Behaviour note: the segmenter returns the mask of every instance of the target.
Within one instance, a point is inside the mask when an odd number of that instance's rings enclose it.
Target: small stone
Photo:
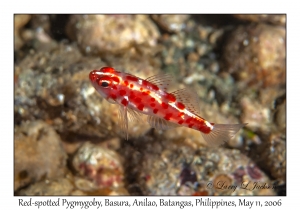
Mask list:
[[[103,147],[89,143],[85,143],[77,152],[73,159],[73,166],[81,175],[85,177],[92,182],[95,187],[99,189],[112,187],[116,188],[122,186],[123,186],[123,177],[124,177],[122,164],[120,158],[117,153],[113,151]]]
[[[265,132],[269,132],[270,131],[271,117],[271,112],[270,108],[264,107],[259,103],[256,101],[254,101],[247,97],[243,97],[240,102],[241,103],[242,111],[241,121],[247,123],[247,127],[252,128],[250,129],[254,131],[261,130]]]
[[[285,85],[286,79],[286,57],[285,52],[286,46],[285,41],[286,33],[284,27],[274,26],[262,24],[257,25],[243,26],[239,27],[232,32],[227,40],[222,55],[222,69],[233,74],[248,87],[253,87],[257,89],[261,87],[281,87]]]
[[[237,184],[241,184],[243,182],[243,178],[246,174],[246,172],[244,168],[245,167],[240,166],[242,167],[237,168],[235,172],[234,171],[233,176],[235,180],[235,181]]]
[[[276,123],[279,129],[285,133],[286,127],[286,102],[284,99],[284,102],[277,107],[277,112],[275,113],[275,117]]]
[[[180,180],[180,185],[183,185],[189,182],[190,183],[193,185],[196,183],[197,183],[197,176],[195,171],[191,169],[187,164],[186,166],[184,166],[179,176],[181,181]]]
[[[193,62],[197,62],[199,59],[199,55],[197,53],[191,52],[193,53],[189,53],[188,57],[188,61]]]
[[[74,189],[74,184],[73,186],[72,181],[67,178],[58,178],[60,179],[56,179],[45,181],[41,181],[36,183],[25,189],[21,190],[18,194],[18,195],[23,196],[56,196],[77,195],[86,195],[86,194],[79,190]]]
[[[258,166],[269,174],[271,179],[281,186],[280,191],[284,192],[286,187],[285,185],[286,179],[286,144],[284,135],[274,133],[274,134],[265,135],[261,135],[262,139],[262,145],[254,145],[249,152],[249,156],[255,161]]]
[[[20,35],[21,33],[21,29],[30,21],[31,17],[31,15],[27,15],[23,14],[25,15],[14,15],[14,49],[17,50],[21,48],[23,44],[23,41]]]
[[[61,176],[65,173],[66,161],[66,154],[63,149],[60,138],[52,127],[48,125],[42,121],[34,121],[32,122],[22,123],[22,125],[15,128],[14,151],[15,151],[14,168],[15,190],[19,189],[19,188],[34,182],[40,181],[40,180],[45,178],[50,179],[56,178]]]
[[[122,51],[124,52],[134,44],[146,44],[150,46],[156,46],[156,40],[159,36],[159,32],[155,25],[152,23],[147,15],[71,15],[70,19],[67,26],[67,33],[70,38],[77,41],[81,50],[87,54],[98,54],[109,53],[118,54]]]
[[[169,32],[177,32],[181,31],[186,28],[186,25],[187,21],[190,17],[190,15],[183,15],[185,14],[179,15],[172,15],[166,14],[164,15],[152,15],[152,17],[159,25],[161,27]]]
[[[257,166],[253,165],[249,165],[248,167],[247,165],[247,172],[252,179],[257,180],[261,179],[262,177],[262,175],[260,171]]]

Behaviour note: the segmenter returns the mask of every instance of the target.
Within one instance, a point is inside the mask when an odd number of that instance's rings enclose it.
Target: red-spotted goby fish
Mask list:
[[[117,71],[113,68],[109,67],[104,67],[99,70],[94,70],[90,72],[89,79],[96,90],[109,102],[119,105],[121,124],[121,128],[126,134],[128,140],[128,123],[129,119],[134,119],[139,118],[139,113],[148,115],[148,123],[154,128],[163,130],[180,126],[186,127],[200,131],[207,144],[213,146],[217,146],[231,139],[245,124],[217,124],[209,122],[200,116],[198,100],[197,94],[189,89],[182,89],[169,93],[168,87],[173,77],[167,74],[153,76],[146,79],[142,79],[133,75]]]

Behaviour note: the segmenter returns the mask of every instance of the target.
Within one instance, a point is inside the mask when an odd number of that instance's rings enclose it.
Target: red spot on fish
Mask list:
[[[191,122],[193,119],[194,118],[188,118],[186,121],[187,124]]]
[[[164,109],[167,109],[168,108],[168,104],[167,104],[163,102],[161,103],[163,104],[161,104]]]
[[[141,86],[140,91],[143,91],[143,88]]]
[[[178,117],[180,117],[184,116],[184,113],[182,112],[181,111],[178,115]]]
[[[129,97],[132,101],[135,97],[135,96],[132,91],[129,96]]]
[[[178,123],[178,124],[182,124],[184,121],[183,120],[179,120]]]
[[[129,83],[126,79],[124,82],[125,87],[126,85],[127,87]]]
[[[149,82],[145,80],[142,80],[142,85],[145,86],[149,86]]]
[[[193,124],[189,124],[188,127],[191,128],[195,125]]]
[[[117,90],[117,86],[115,85],[112,86],[113,89]]]
[[[110,97],[115,100],[117,97],[115,94],[111,94]]]
[[[101,72],[108,73],[113,73],[115,70],[113,68],[109,67],[104,67],[100,69]]]
[[[198,131],[199,130],[204,133],[207,134],[209,134],[211,130],[209,127],[203,124],[202,124],[198,127]]]
[[[180,102],[177,102],[177,107],[182,110],[185,109],[185,105]]]
[[[126,76],[127,79],[131,81],[137,82],[138,80],[138,78],[133,76],[127,75],[129,76]]]
[[[125,96],[126,95],[126,91],[122,89],[122,90],[119,91],[119,93],[121,96]]]
[[[143,111],[144,105],[142,104],[140,104],[136,107],[140,110]]]
[[[150,100],[151,102],[155,102],[155,100],[152,96]]]
[[[129,105],[128,104],[128,101],[125,99],[124,99],[120,102],[125,106]]]
[[[144,95],[149,95],[150,93],[150,91],[145,91],[141,93]]]
[[[164,119],[169,121],[171,119],[172,115],[172,113],[167,113],[164,118]]]
[[[176,101],[176,97],[172,94],[169,94],[169,92],[166,96],[167,99],[171,102],[175,102]]]
[[[112,80],[118,83],[120,82],[119,78],[117,77],[111,77]]]
[[[157,85],[152,85],[152,89],[156,91],[160,90],[159,89]]]
[[[152,107],[155,107],[155,103],[150,103],[151,108]]]
[[[153,112],[155,115],[158,111],[158,109],[154,109]]]
[[[143,100],[140,98],[136,98],[135,101],[137,103],[139,103]]]
[[[130,88],[133,88],[134,85],[132,84],[130,84]]]

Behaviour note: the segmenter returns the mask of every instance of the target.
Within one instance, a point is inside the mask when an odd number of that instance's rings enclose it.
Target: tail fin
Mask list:
[[[247,124],[214,124],[213,127],[213,129],[207,134],[201,132],[202,135],[204,139],[208,144],[210,146],[218,146],[231,139],[240,129],[246,125]]]

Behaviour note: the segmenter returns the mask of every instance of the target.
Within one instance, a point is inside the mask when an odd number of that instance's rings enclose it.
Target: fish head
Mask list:
[[[104,67],[99,70],[94,70],[90,72],[89,77],[90,80],[95,89],[101,94],[101,96],[107,99],[115,92],[120,81],[118,74],[119,73],[112,68],[110,67]]]

